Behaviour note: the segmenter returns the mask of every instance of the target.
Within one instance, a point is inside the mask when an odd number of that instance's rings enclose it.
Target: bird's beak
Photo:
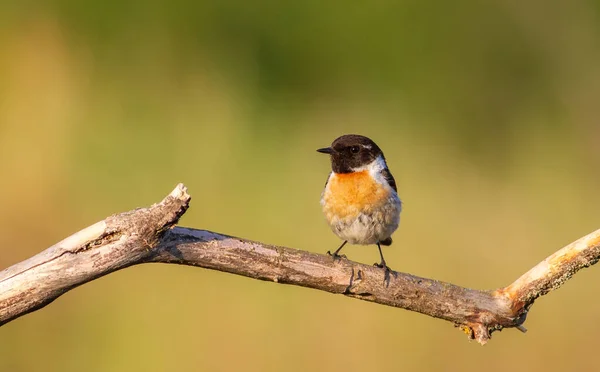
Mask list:
[[[317,152],[328,154],[332,154],[333,153],[333,149],[330,147],[325,148],[317,149]]]

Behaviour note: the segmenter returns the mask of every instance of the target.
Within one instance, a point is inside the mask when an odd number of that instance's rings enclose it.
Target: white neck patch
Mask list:
[[[389,185],[382,173],[383,169],[387,169],[387,165],[382,155],[379,155],[375,160],[368,164],[364,166],[358,168],[354,168],[353,171],[358,172],[367,170],[371,176],[376,181],[381,184],[389,187]]]
[[[356,168],[352,168],[352,171],[356,172],[367,171],[374,177],[376,177],[376,175],[379,175],[381,171],[387,168],[387,165],[382,155],[379,155],[377,158],[370,163],[366,165]]]

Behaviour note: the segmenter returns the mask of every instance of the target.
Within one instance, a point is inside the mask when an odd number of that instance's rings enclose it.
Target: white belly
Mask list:
[[[343,240],[347,241],[352,244],[369,245],[382,241],[390,237],[394,231],[398,228],[400,220],[401,204],[400,200],[394,192],[389,198],[387,202],[375,209],[360,212],[356,217],[353,217],[332,215],[329,224],[333,232]]]

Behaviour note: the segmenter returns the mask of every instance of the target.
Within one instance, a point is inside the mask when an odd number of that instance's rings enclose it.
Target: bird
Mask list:
[[[375,142],[367,137],[355,134],[346,134],[335,139],[329,147],[317,149],[319,153],[330,155],[332,170],[327,179],[320,201],[324,215],[331,229],[343,242],[332,255],[331,251],[326,252],[335,259],[340,257],[339,252],[348,243],[356,245],[377,245],[381,261],[373,265],[385,269],[386,273],[391,271],[385,260],[380,245],[389,246],[392,242],[391,236],[399,227],[402,202],[399,197],[395,180],[388,167],[383,152]]]

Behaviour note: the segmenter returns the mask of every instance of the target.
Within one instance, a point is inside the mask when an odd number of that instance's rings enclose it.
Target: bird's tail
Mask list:
[[[389,237],[388,238],[379,242],[382,245],[386,246],[390,246],[392,243],[392,239],[393,238]]]

